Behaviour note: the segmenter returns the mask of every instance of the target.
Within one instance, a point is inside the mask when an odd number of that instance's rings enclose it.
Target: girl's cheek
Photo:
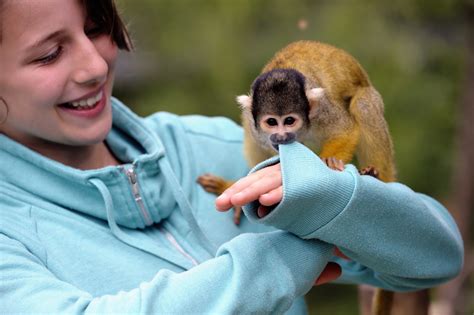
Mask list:
[[[109,66],[109,71],[114,69],[112,68],[114,68],[118,53],[118,48],[108,37],[104,36],[99,39],[97,39],[96,46],[97,50],[105,61],[106,61]]]

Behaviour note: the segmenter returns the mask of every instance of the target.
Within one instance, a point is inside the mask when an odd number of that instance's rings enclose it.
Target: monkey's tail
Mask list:
[[[372,315],[390,315],[393,302],[394,292],[383,290],[385,289],[376,289],[375,292],[373,299],[372,306]]]
[[[376,168],[379,173],[379,179],[386,182],[396,181],[396,172],[394,158],[393,144],[389,133],[388,126],[384,117],[384,105],[381,95],[371,86],[359,88],[351,100],[349,110],[355,119],[360,131],[360,138],[356,154],[357,155],[358,163],[361,168],[372,166]]]

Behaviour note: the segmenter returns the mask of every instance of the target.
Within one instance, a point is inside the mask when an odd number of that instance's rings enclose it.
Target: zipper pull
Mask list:
[[[138,183],[136,174],[134,169],[133,167],[131,168],[126,170],[126,173],[127,175],[132,188],[132,191],[136,201],[138,202],[141,198],[138,187]]]
[[[138,206],[147,225],[151,225],[153,223],[147,210],[146,210],[144,202],[141,196],[138,184],[138,181],[134,166],[132,165],[129,169],[123,168],[125,173],[128,178],[132,191],[133,196],[135,201]]]

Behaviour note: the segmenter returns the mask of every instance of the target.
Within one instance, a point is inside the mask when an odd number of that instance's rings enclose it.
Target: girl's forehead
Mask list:
[[[79,1],[75,0],[31,0],[21,1],[16,0],[8,1],[2,8],[2,41],[4,44],[10,41],[18,42],[22,46],[28,46],[46,36],[50,33],[55,32],[61,29],[66,29],[76,21],[82,22],[84,18],[84,11]]]

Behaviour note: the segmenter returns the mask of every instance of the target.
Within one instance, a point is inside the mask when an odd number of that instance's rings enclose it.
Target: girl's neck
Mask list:
[[[71,167],[83,170],[96,169],[108,166],[117,165],[121,164],[106,144],[104,140],[101,142],[93,145],[85,146],[68,146],[66,145],[62,148],[58,147],[58,143],[52,146],[44,145],[40,147],[33,147],[32,149],[49,158]]]

